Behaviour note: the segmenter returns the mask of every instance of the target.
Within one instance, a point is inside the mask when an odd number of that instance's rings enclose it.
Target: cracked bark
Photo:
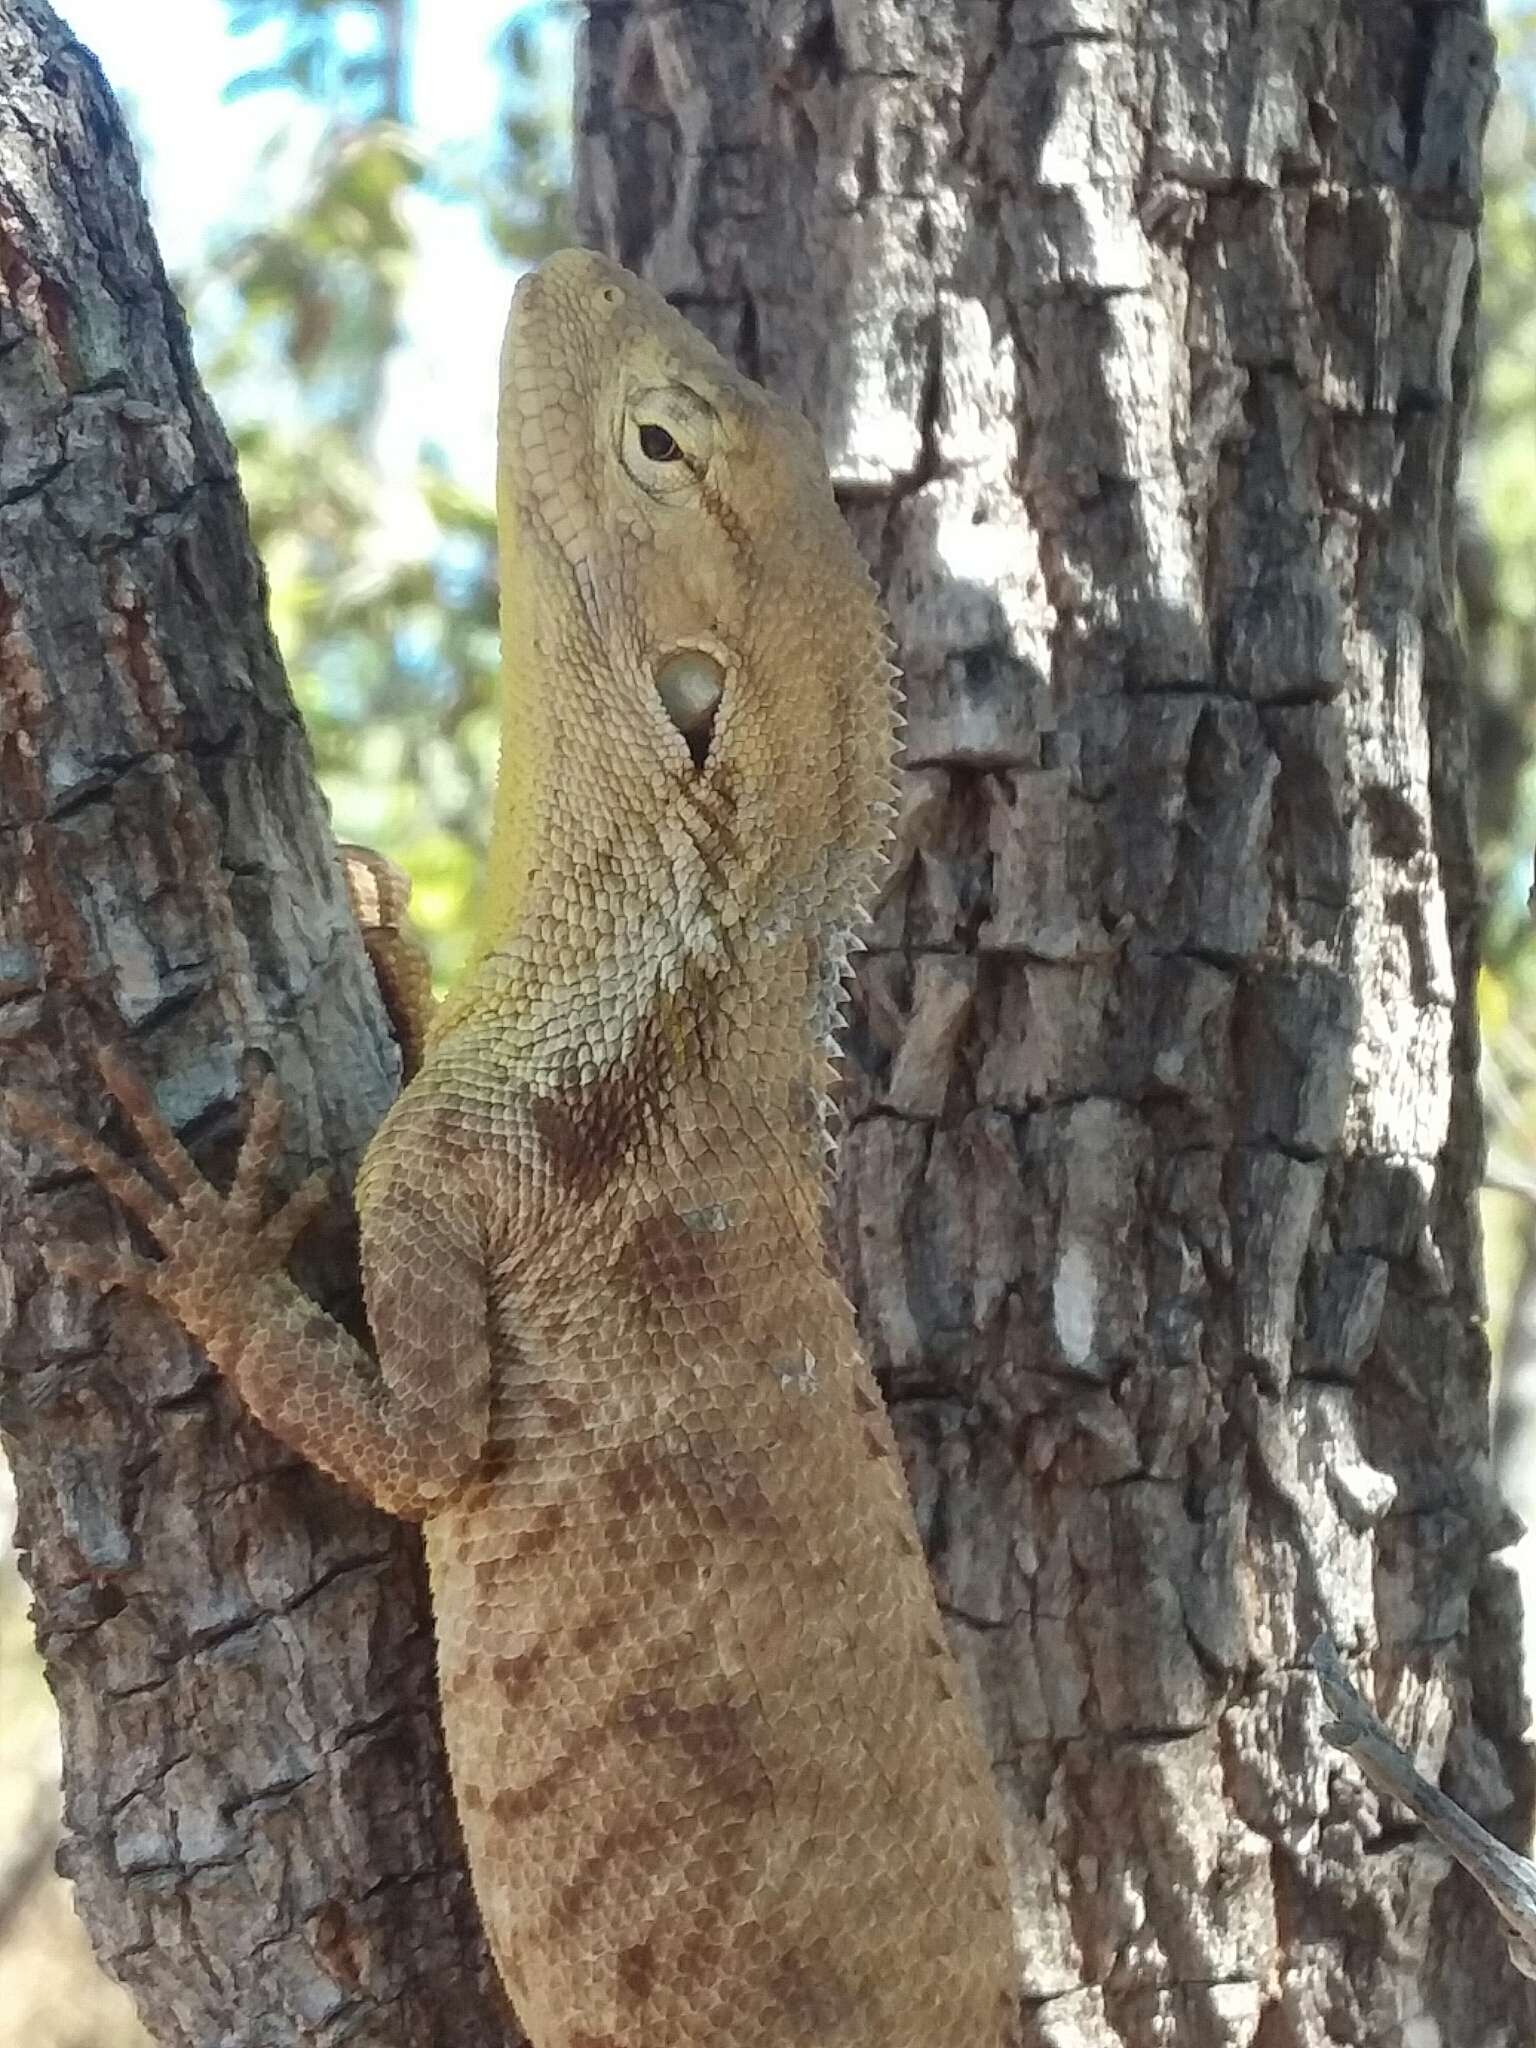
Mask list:
[[[1421,1767],[1505,1837],[1526,1830],[1516,1631],[1487,1474],[1475,1257],[1467,766],[1445,554],[1475,279],[1476,140],[1490,72],[1480,12],[1457,4],[1085,0],[635,5],[593,5],[581,110],[584,220],[820,421],[902,637],[913,710],[901,856],[861,978],[839,1219],[958,1641],[973,1673],[1014,1829],[1029,2039],[1067,2045],[1516,2042],[1533,2016],[1482,1901],[1327,1752],[1303,1646],[1327,1627]],[[300,1108],[293,1165],[352,1160],[391,1088],[390,1057],[270,643],[227,450],[194,381],[111,106],[41,0],[0,0],[0,1010],[4,1072],[100,1116],[90,1046],[126,1037],[213,1158],[227,1153],[239,1047],[269,1045]],[[42,1284],[20,1225],[45,1207],[88,1235],[122,1227],[78,1184],[34,1185],[2,1144],[7,1429],[69,1757],[70,1862],[93,1934],[164,2040],[483,2042],[502,2028],[464,1895],[437,1751],[415,1544],[260,1439],[166,1329]],[[345,1290],[341,1231],[316,1273]]]
[[[983,0],[590,0],[578,102],[578,216],[585,236],[641,271],[820,425],[900,638],[911,711],[899,859],[859,976],[838,1214],[843,1253],[898,1422],[943,1598],[974,1681],[1013,1830],[1027,2040],[1060,2048],[1315,2048],[1342,2041],[1499,2048],[1530,2037],[1534,2007],[1472,1885],[1320,1741],[1326,1711],[1305,1648],[1330,1631],[1416,1763],[1501,1836],[1524,1845],[1531,1812],[1507,1530],[1490,1485],[1474,1195],[1480,1157],[1471,994],[1474,909],[1462,671],[1452,620],[1453,485],[1472,349],[1479,138],[1493,77],[1481,7],[1379,0],[1042,0],[1028,8]]]
[[[100,76],[41,0],[0,0],[0,1082],[40,1088],[98,1127],[107,1115],[92,1049],[126,1042],[207,1161],[229,1163],[243,1048],[268,1048],[295,1107],[291,1171],[332,1160],[344,1182],[395,1086],[394,1055],[344,897],[308,751],[271,640],[230,449],[198,384],[184,326],[151,243],[128,143]],[[20,1537],[66,1746],[65,1864],[94,1942],[164,2044],[333,2042],[438,2048],[512,2038],[465,1885],[436,1724],[431,1639],[416,1535],[336,1490],[246,1422],[191,1348],[159,1317],[46,1281],[27,1234],[31,1219],[103,1242],[126,1226],[79,1181],[36,1181],[31,1160],[0,1131],[4,1360],[0,1412],[20,1498]],[[340,1216],[313,1250],[311,1280],[338,1308],[354,1307],[355,1252]]]

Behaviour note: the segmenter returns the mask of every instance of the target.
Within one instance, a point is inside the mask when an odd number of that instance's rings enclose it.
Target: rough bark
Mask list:
[[[151,242],[129,147],[100,75],[41,0],[4,0],[0,14],[0,1081],[36,1087],[111,1132],[93,1049],[126,1044],[207,1161],[228,1163],[245,1048],[265,1050],[295,1106],[291,1169],[334,1161],[343,1182],[395,1087],[395,1058],[345,900],[308,753],[271,638],[230,450],[198,384],[184,327]],[[45,1278],[28,1226],[107,1242],[126,1227],[97,1191],[53,1175],[0,1129],[0,1217],[5,1269],[3,1414],[39,1635],[62,1716],[66,1763],[66,1866],[96,1945],[162,2042],[470,2044],[507,2038],[464,1880],[435,1717],[431,1638],[415,1534],[343,1495],[243,1419],[199,1358],[160,1317]],[[345,1307],[356,1260],[342,1216],[311,1257],[314,1282]]]
[[[1501,1834],[1523,1840],[1531,1811],[1506,1527],[1490,1486],[1474,1196],[1480,1156],[1470,998],[1474,912],[1462,671],[1451,618],[1453,491],[1475,308],[1479,137],[1493,76],[1481,7],[1386,0],[748,0],[591,0],[581,67],[578,216],[585,236],[641,270],[817,421],[895,620],[911,700],[900,858],[859,977],[839,1213],[841,1241],[901,1432],[945,1604],[974,1679],[1014,1831],[1027,2038],[1059,2048],[1315,2048],[1338,2041],[1487,2048],[1529,2038],[1534,2009],[1471,1885],[1318,1740],[1325,1709],[1304,1652],[1328,1629],[1417,1763]]]

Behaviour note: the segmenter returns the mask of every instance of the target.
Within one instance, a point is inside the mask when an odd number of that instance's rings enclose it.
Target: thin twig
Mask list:
[[[1513,1964],[1527,1977],[1536,1978],[1536,1864],[1509,1849],[1420,1773],[1351,1683],[1334,1642],[1325,1634],[1314,1643],[1310,1657],[1329,1707],[1338,1718],[1323,1728],[1325,1739],[1352,1756],[1375,1791],[1408,1807],[1442,1846],[1482,1888],[1504,1921]]]

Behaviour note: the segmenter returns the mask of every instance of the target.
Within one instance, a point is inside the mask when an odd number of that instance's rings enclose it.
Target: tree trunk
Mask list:
[[[1335,2042],[1488,2048],[1530,2038],[1534,2004],[1474,1890],[1325,1748],[1308,1645],[1329,1629],[1421,1764],[1489,1824],[1523,1839],[1531,1809],[1506,1526],[1490,1490],[1474,1193],[1480,1158],[1471,991],[1475,905],[1461,663],[1453,632],[1450,532],[1475,307],[1479,137],[1493,78],[1480,6],[1339,0],[752,0],[592,0],[581,66],[578,215],[585,236],[649,275],[753,373],[801,400],[823,429],[849,512],[885,587],[906,670],[910,718],[899,861],[860,972],[839,1205],[840,1241],[898,1422],[946,1610],[972,1674],[1013,1829],[1027,2038],[1059,2048],[1316,2048]]]
[[[593,7],[584,69],[582,210],[588,228],[819,418],[902,637],[912,708],[902,852],[862,973],[839,1218],[1013,1820],[1030,2037],[1055,2044],[1508,2043],[1534,2016],[1480,1900],[1322,1749],[1306,1644],[1330,1627],[1422,1762],[1506,1834],[1525,1830],[1515,1619],[1488,1482],[1476,1267],[1466,752],[1445,555],[1475,280],[1476,140],[1490,73],[1479,11],[1449,4],[1083,0]],[[102,1117],[90,1048],[127,1039],[177,1120],[226,1156],[243,1047],[266,1047],[303,1114],[293,1162],[352,1161],[391,1088],[390,1056],[262,613],[227,449],[195,383],[110,104],[41,0],[0,0],[0,859],[5,1073]],[[102,1238],[123,1228],[103,1200],[3,1145],[7,1430],[69,1761],[70,1862],[93,1933],[164,2041],[487,2042],[503,2026],[464,1894],[431,1707],[429,1647],[414,1542],[261,1438],[161,1321],[44,1280],[20,1225],[36,1213]],[[339,1231],[314,1261],[334,1298],[351,1264]]]
[[[41,0],[0,0],[0,1072],[102,1128],[112,1124],[92,1055],[100,1045],[126,1045],[205,1159],[228,1162],[246,1048],[265,1049],[295,1106],[292,1172],[333,1160],[343,1183],[395,1087],[395,1057],[344,896],[309,756],[264,619],[264,596],[226,441],[195,378],[186,332],[149,235],[129,146],[99,74]],[[51,1176],[0,1127],[0,1216],[5,1264],[3,1416],[40,1639],[62,1715],[66,1762],[66,1866],[96,1945],[163,2044],[332,2042],[486,2048],[508,2029],[464,1881],[435,1715],[432,1645],[416,1534],[342,1494],[254,1428],[165,1319],[45,1276],[29,1232],[123,1241],[122,1214],[76,1177]],[[311,1280],[335,1305],[355,1307],[355,1253],[341,1217],[313,1252]]]

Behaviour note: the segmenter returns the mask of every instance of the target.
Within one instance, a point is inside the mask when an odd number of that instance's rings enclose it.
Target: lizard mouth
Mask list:
[[[664,711],[687,745],[696,770],[704,770],[713,740],[717,714],[723,695],[725,675],[721,663],[700,648],[690,647],[676,650],[655,671],[655,687]]]

